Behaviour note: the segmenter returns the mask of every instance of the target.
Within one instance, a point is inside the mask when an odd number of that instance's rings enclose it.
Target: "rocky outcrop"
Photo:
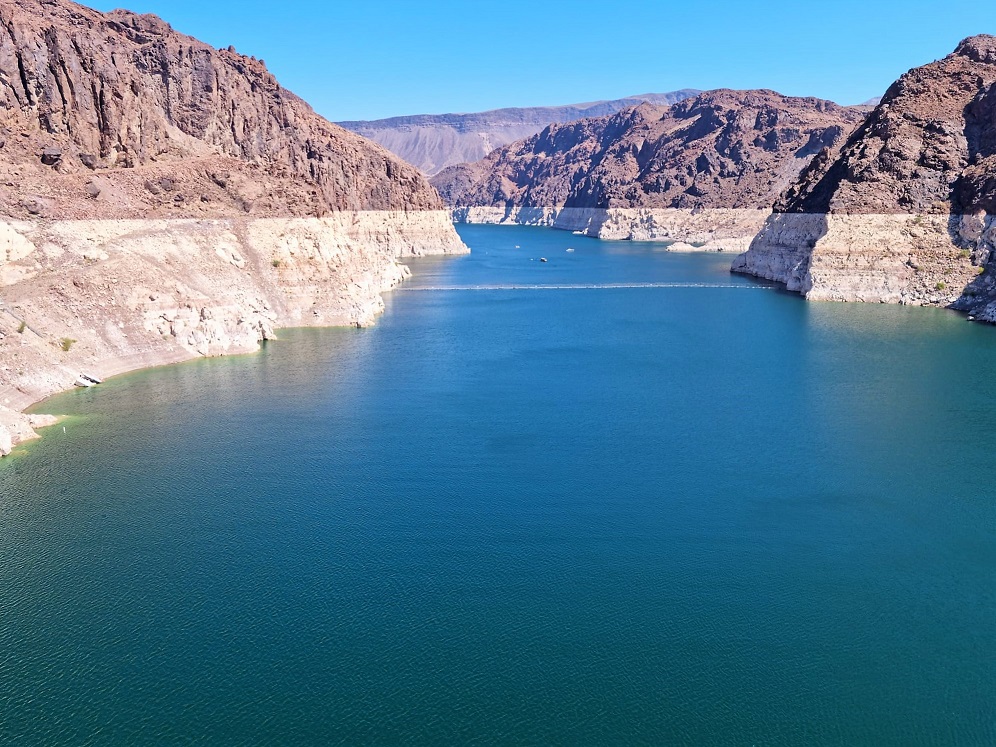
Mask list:
[[[980,36],[963,41],[952,55],[908,72],[891,87],[863,125],[857,129],[838,154],[821,154],[779,200],[772,215],[748,251],[734,262],[734,270],[779,281],[811,298],[949,306],[967,311],[978,318],[996,322],[996,282],[992,278],[996,200],[996,37]]]
[[[445,170],[431,180],[447,203],[455,208],[457,217],[475,214],[465,209],[487,208],[513,216],[539,209],[558,214],[571,210],[597,211],[604,216],[585,229],[590,235],[695,242],[707,219],[698,217],[713,210],[748,211],[737,238],[745,247],[780,193],[789,186],[819,153],[839,147],[866,115],[863,108],[843,107],[820,99],[786,97],[771,91],[719,91],[705,93],[665,108],[644,104],[610,116],[549,127],[539,134],[496,151],[482,161]],[[630,229],[623,225],[631,217]]]
[[[233,49],[218,50],[177,32],[159,18],[122,11],[103,14],[65,0],[0,0],[0,160],[8,170],[7,191],[0,194],[0,210],[15,217],[50,214],[57,217],[125,217],[209,215],[226,216],[239,212],[271,216],[319,216],[334,210],[415,210],[440,208],[439,199],[418,171],[382,149],[316,115],[307,104],[280,86],[262,61],[237,54]],[[170,183],[178,164],[180,180]]]
[[[343,121],[340,125],[380,144],[429,175],[437,174],[447,167],[480,160],[496,149],[538,133],[550,124],[570,122],[584,118],[607,116],[644,102],[656,105],[666,106],[701,93],[690,88],[667,93],[649,93],[620,99],[551,107],[508,108],[475,113],[403,116],[371,121]]]
[[[178,33],[159,18],[120,11],[104,14],[65,0],[0,0],[0,309],[0,453],[31,434],[32,419],[17,412],[30,403],[71,385],[82,371],[101,378],[124,371],[196,357],[254,350],[281,325],[369,324],[383,304],[379,294],[406,277],[398,256],[465,251],[436,192],[418,171],[375,144],[326,121],[277,83],[262,61],[212,47]]]

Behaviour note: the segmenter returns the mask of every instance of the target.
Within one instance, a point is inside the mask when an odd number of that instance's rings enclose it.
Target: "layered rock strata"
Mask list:
[[[906,73],[888,91],[866,122],[854,133],[836,157],[816,159],[776,204],[775,211],[745,254],[735,260],[734,270],[782,282],[807,298],[947,306],[966,311],[978,319],[996,323],[996,282],[993,261],[996,239],[996,37],[980,36],[964,40],[952,55]]]
[[[446,211],[405,212],[336,212],[325,218],[267,218],[62,221],[19,221],[0,224],[0,410],[16,411],[55,392],[72,387],[81,372],[101,379],[131,370],[195,358],[254,351],[281,326],[369,325],[384,306],[381,295],[410,274],[395,258],[462,250]],[[0,454],[30,435],[30,417],[8,412],[0,420]]]
[[[81,372],[99,378],[134,369],[201,356],[252,351],[280,325],[368,324],[384,304],[379,294],[407,276],[398,256],[465,251],[439,198],[419,171],[377,146],[326,121],[277,83],[262,61],[212,47],[178,33],[159,18],[120,11],[104,14],[65,0],[0,0],[0,315],[0,453],[4,453],[46,421],[17,412],[30,403],[73,385]]]
[[[861,107],[844,107],[819,99],[786,97],[771,91],[717,91],[705,93],[665,108],[645,104],[610,116],[550,127],[535,136],[494,152],[482,161],[446,169],[431,180],[459,220],[538,223],[580,231],[602,238],[673,241],[706,249],[744,250],[763,222],[778,195],[795,180],[814,158],[837,149],[868,112]]]

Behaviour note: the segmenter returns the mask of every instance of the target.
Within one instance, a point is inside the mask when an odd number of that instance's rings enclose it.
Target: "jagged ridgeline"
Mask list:
[[[333,210],[421,210],[441,207],[437,197],[418,171],[378,146],[319,117],[304,101],[280,86],[263,61],[241,55],[231,48],[220,50],[177,32],[157,17],[120,11],[104,14],[65,0],[21,0],[0,3],[0,125],[3,143],[0,159],[13,172],[15,187],[0,188],[0,209],[10,216],[46,213],[64,218],[74,214],[147,217],[150,210],[165,215],[227,214],[233,209],[258,215],[320,215]]]
[[[482,159],[495,149],[535,134],[551,124],[609,115],[644,102],[660,105],[669,105],[702,92],[692,89],[684,89],[665,93],[651,93],[619,99],[560,106],[506,108],[475,113],[403,116],[371,121],[342,121],[339,125],[376,141],[431,176],[447,167]]]
[[[446,169],[431,180],[460,218],[471,221],[543,222],[608,238],[692,240],[698,234],[708,237],[723,231],[746,247],[780,193],[793,182],[814,157],[839,147],[867,113],[867,107],[844,107],[822,99],[789,97],[767,90],[745,91],[717,90],[689,98],[667,108],[645,104],[608,116],[547,127],[543,132],[493,152],[485,160]]]
[[[33,420],[16,411],[52,393],[130,370],[203,356],[252,351],[281,326],[369,324],[385,306],[380,294],[407,276],[398,256],[466,251],[434,189],[420,172],[378,146],[319,117],[307,104],[280,86],[261,61],[178,34],[159,18],[120,11],[104,14],[64,0],[0,1],[0,345],[0,455],[32,435]]]
[[[815,160],[776,204],[776,210],[748,251],[733,265],[736,270],[784,282],[812,299],[855,300],[955,306],[988,321],[996,321],[996,289],[989,267],[996,237],[996,37],[982,35],[965,40],[946,58],[911,70],[890,87],[880,103],[835,157],[828,153]]]

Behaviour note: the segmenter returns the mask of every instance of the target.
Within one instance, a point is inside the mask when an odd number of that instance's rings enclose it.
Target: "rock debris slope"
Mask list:
[[[0,0],[0,441],[0,454],[30,433],[31,422],[15,410],[72,384],[81,371],[100,377],[136,368],[198,356],[253,350],[280,325],[368,324],[383,305],[380,293],[401,280],[408,270],[396,262],[397,256],[465,251],[437,194],[418,171],[381,148],[322,119],[274,79],[262,61],[212,47],[178,33],[159,18],[120,11],[104,14],[64,0]]]
[[[838,148],[865,116],[866,110],[812,98],[792,98],[770,91],[710,91],[665,108],[644,104],[610,116],[551,126],[539,134],[496,151],[482,161],[446,169],[432,180],[459,220],[474,222],[536,222],[607,238],[669,240],[707,244],[709,248],[742,250],[762,225],[775,199],[817,155]]]
[[[893,84],[865,123],[851,137],[837,156],[816,159],[782,198],[749,250],[735,261],[734,270],[782,282],[812,299],[891,302],[919,305],[949,305],[989,321],[996,321],[996,290],[992,262],[996,228],[996,37],[978,36],[964,40],[949,57],[909,71]]]

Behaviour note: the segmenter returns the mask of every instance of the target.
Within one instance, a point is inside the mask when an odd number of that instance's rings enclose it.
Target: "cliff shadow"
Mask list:
[[[829,232],[828,214],[818,213],[785,212],[772,214],[752,241],[747,251],[737,256],[732,263],[731,272],[765,279],[783,284],[786,290],[806,295],[812,286],[810,271],[813,252],[819,241]]]

